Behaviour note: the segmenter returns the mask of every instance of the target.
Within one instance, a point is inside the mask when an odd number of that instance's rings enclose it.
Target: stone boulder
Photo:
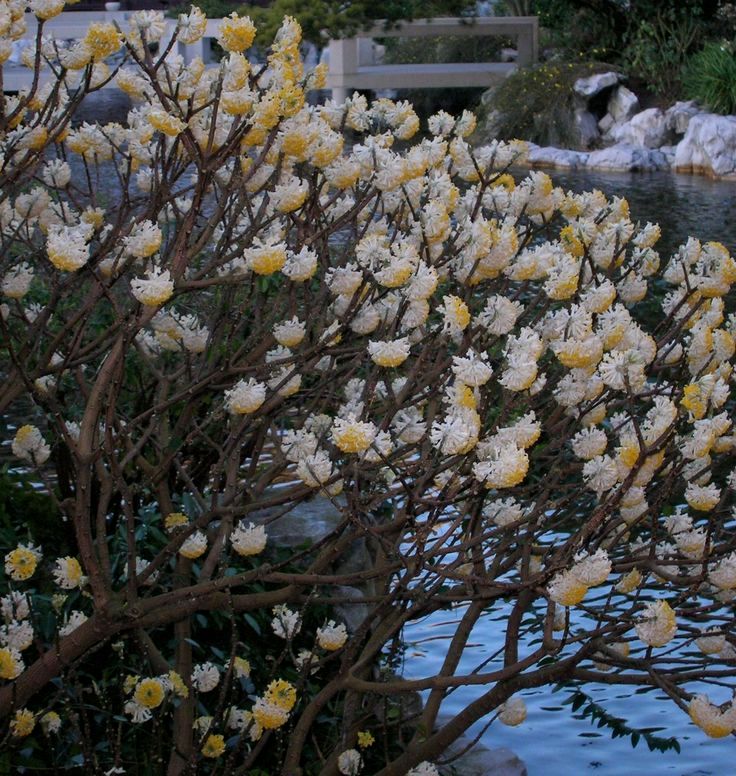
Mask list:
[[[619,171],[649,171],[665,169],[669,167],[666,157],[661,151],[625,144],[617,144],[606,148],[590,153],[587,160],[586,166],[591,169],[597,169]]]
[[[715,177],[736,177],[736,116],[723,116],[704,113],[691,117],[684,137],[677,146],[674,165],[676,171],[701,173]]]
[[[667,126],[667,117],[660,108],[650,108],[636,114],[628,121],[613,128],[611,132],[612,139],[617,143],[650,148],[657,148],[666,144],[670,136],[670,132]]]
[[[72,117],[72,126],[78,126],[85,122],[105,124],[111,122],[126,124],[128,113],[134,106],[130,97],[121,90],[114,88],[101,90],[85,95],[80,105],[76,108]]]
[[[658,149],[665,157],[668,165],[671,169],[674,165],[677,145],[666,145]]]
[[[267,525],[268,542],[270,546],[291,548],[300,546],[306,543],[313,544],[317,543],[330,534],[339,525],[343,518],[342,514],[327,497],[317,496],[310,500],[302,502],[294,506],[291,510]],[[256,512],[248,518],[257,523],[263,523],[265,519],[273,516],[273,511],[268,510],[261,512]]]
[[[362,602],[365,594],[358,588],[350,586],[335,586],[331,591],[337,596],[354,600],[355,603],[346,602],[334,605],[335,615],[346,624],[347,628],[350,633],[355,633],[369,615],[369,608],[368,604]]]
[[[527,776],[527,769],[522,760],[508,748],[503,747],[491,749],[481,743],[473,741],[473,737],[466,734],[459,738],[449,746],[444,754],[443,759],[451,761],[446,766],[440,767],[440,773],[444,776]],[[437,720],[437,728],[447,723],[450,717],[442,713]]]
[[[599,130],[603,135],[607,135],[610,131],[615,125],[615,120],[610,113],[607,113],[599,120],[598,125]]]
[[[695,101],[678,101],[665,112],[666,123],[669,131],[676,135],[684,135],[692,117],[703,112],[699,107]]]
[[[527,769],[522,760],[510,750],[504,747],[489,749],[481,745],[478,745],[459,757],[452,764],[451,769],[440,769],[440,773],[455,776],[527,776]],[[453,748],[451,746],[443,757],[452,756]],[[466,747],[470,743],[462,739]]]
[[[622,123],[629,120],[640,111],[640,105],[637,97],[631,90],[620,84],[618,87],[614,89],[609,99],[607,106],[608,115],[610,115],[614,123]]]
[[[587,110],[579,108],[575,111],[574,118],[574,123],[575,131],[578,137],[578,145],[585,149],[593,147],[600,138],[596,117],[592,113]]]
[[[618,85],[622,79],[622,74],[610,71],[603,73],[596,74],[583,78],[577,79],[574,84],[573,88],[575,93],[586,100],[595,96],[606,90]]]
[[[577,169],[585,166],[589,155],[587,152],[582,152],[562,149],[554,147],[541,147],[530,143],[529,147],[528,160],[532,167],[541,168],[548,167],[562,169]]]

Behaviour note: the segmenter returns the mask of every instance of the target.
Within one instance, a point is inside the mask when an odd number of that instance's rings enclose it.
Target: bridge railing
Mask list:
[[[478,17],[474,19],[444,18],[407,22],[386,30],[381,22],[352,38],[331,40],[329,44],[329,68],[326,86],[332,90],[333,98],[342,101],[351,89],[385,89],[487,86],[504,77],[518,65],[527,65],[536,62],[538,54],[538,17]],[[399,37],[416,38],[443,36],[500,36],[517,38],[517,63],[491,62],[424,64],[384,64],[376,62],[373,38]],[[130,13],[119,11],[67,11],[44,23],[44,34],[60,40],[82,39],[92,21],[113,21],[125,30]],[[172,47],[171,54],[180,54],[187,63],[199,56],[206,64],[212,61],[211,42],[217,35],[221,19],[208,20],[204,36],[198,42],[188,45],[178,42]],[[7,62],[3,70],[3,90],[16,91],[30,86],[33,74],[29,68]],[[27,28],[24,39],[30,42],[36,38],[38,24],[34,15],[26,14]],[[159,46],[167,47],[176,29],[176,19],[167,19],[167,29]],[[42,82],[51,75],[47,68],[41,75]]]
[[[128,20],[132,13],[123,11],[66,11],[44,23],[43,34],[59,40],[78,40],[84,37],[91,22],[116,22],[124,32],[128,27]],[[211,62],[211,41],[216,38],[221,20],[208,20],[204,37],[194,44],[186,45],[177,41],[171,50],[171,55],[180,54],[187,64],[199,56],[206,63]],[[8,62],[3,69],[3,91],[14,91],[30,87],[34,76],[31,70],[21,65]],[[26,14],[27,29],[21,41],[33,42],[37,36],[38,22],[34,14]],[[166,19],[166,31],[159,45],[163,49],[167,48],[175,32],[177,23],[177,19]],[[48,68],[43,68],[40,77],[41,83],[52,75]],[[106,86],[115,87],[114,82]]]
[[[384,89],[488,86],[507,75],[518,66],[532,65],[538,59],[538,18],[531,17],[516,17],[438,18],[408,22],[386,29],[381,22],[351,38],[331,40],[329,44],[329,69],[327,84],[337,101],[343,101],[350,89]],[[467,37],[498,36],[517,38],[517,63],[500,62],[421,64],[383,64],[376,61],[372,38],[400,37],[405,38],[461,36]]]

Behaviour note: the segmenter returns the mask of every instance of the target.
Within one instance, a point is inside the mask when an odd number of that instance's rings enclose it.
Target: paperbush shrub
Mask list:
[[[324,71],[305,72],[299,57],[300,26],[285,18],[263,68],[246,59],[256,31],[249,18],[236,15],[221,21],[217,40],[228,56],[214,69],[173,55],[162,14],[142,10],[123,31],[102,20],[70,47],[40,34],[24,59],[38,72],[30,89],[0,102],[0,371],[0,413],[24,411],[27,422],[7,437],[13,457],[55,502],[44,529],[66,535],[72,547],[37,536],[20,513],[9,516],[19,544],[5,546],[0,607],[0,711],[4,767],[15,770],[82,768],[86,773],[434,774],[432,762],[473,723],[520,725],[527,715],[521,691],[561,682],[656,687],[714,738],[733,732],[736,714],[723,689],[734,682],[732,597],[734,592],[732,374],[735,320],[725,305],[736,267],[725,246],[691,238],[670,257],[657,254],[658,227],[633,221],[624,199],[563,192],[541,171],[514,179],[508,169],[524,160],[524,143],[495,141],[474,149],[465,141],[476,125],[472,113],[432,115],[425,139],[413,142],[421,124],[409,103],[351,97],[345,104],[305,105],[306,92],[323,86]],[[448,606],[463,613],[438,670],[411,680],[395,674],[405,626]],[[79,101],[112,80],[136,101],[124,123],[71,125]],[[504,650],[473,669],[460,662],[486,610],[507,606]],[[0,59],[23,33],[25,3],[0,4]],[[449,720],[437,722],[442,699],[464,684],[483,690]],[[192,44],[204,33],[206,19],[195,9],[175,22],[178,40]],[[333,522],[297,520],[300,510],[317,503],[333,511]],[[61,12],[64,3],[35,0],[30,8],[42,22]],[[640,312],[654,283],[668,288],[654,314]],[[620,720],[589,704],[585,714],[621,729]],[[344,562],[363,546],[361,563]]]

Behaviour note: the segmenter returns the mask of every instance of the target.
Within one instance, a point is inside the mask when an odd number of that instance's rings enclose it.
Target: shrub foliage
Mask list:
[[[689,60],[685,68],[683,77],[685,92],[689,98],[697,100],[715,112],[727,115],[736,113],[736,56],[732,45],[726,41],[710,42]]]

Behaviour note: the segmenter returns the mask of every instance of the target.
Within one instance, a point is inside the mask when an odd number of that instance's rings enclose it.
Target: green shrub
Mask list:
[[[736,112],[736,55],[732,44],[725,42],[710,42],[687,62],[683,75],[683,84],[685,93],[689,98],[698,100],[716,113],[729,114]]]
[[[626,36],[626,45],[622,58],[625,65],[632,75],[639,77],[657,94],[670,99],[675,99],[682,94],[681,76],[683,66],[694,49],[696,49],[704,33],[702,22],[697,14],[671,9],[660,11],[649,17],[643,17],[638,24],[631,26]]]
[[[578,142],[574,122],[575,95],[572,87],[577,79],[610,69],[609,65],[596,62],[565,63],[561,62],[548,62],[534,67],[521,69],[513,73],[489,93],[478,110],[480,131],[486,136],[495,136],[501,139],[519,138],[543,145],[573,146]]]

